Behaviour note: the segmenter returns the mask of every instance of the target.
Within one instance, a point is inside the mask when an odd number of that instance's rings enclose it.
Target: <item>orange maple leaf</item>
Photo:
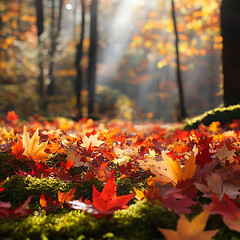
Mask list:
[[[177,224],[177,231],[171,230],[172,229],[167,229],[159,228],[159,231],[165,236],[166,240],[195,240],[210,240],[218,231],[219,230],[215,230],[203,231],[206,226],[207,221],[210,213],[210,209],[208,209],[197,215],[190,223],[184,214],[182,214]]]
[[[75,191],[76,193],[77,186],[77,185],[71,189],[67,192],[62,192],[58,191],[58,201],[63,204],[74,199],[75,196],[74,195]]]
[[[23,154],[37,163],[44,162],[45,162],[47,154],[43,151],[47,148],[47,142],[41,142],[43,143],[39,144],[39,138],[38,134],[39,130],[37,129],[33,135],[32,138],[30,138],[25,126],[24,125],[23,136],[23,146],[25,150],[24,150]]]
[[[136,194],[136,198],[140,201],[144,199],[145,198],[146,198],[150,201],[154,201],[155,200],[160,199],[159,187],[157,188],[156,189],[155,184],[151,176],[148,183],[148,190],[142,190],[144,191],[138,190],[138,189],[134,187],[135,192]]]
[[[150,170],[156,177],[153,178],[154,181],[161,181],[165,183],[170,182],[174,183],[173,184],[173,185],[177,185],[179,181],[185,181],[186,179],[190,179],[194,176],[196,169],[197,165],[196,164],[196,158],[193,152],[191,153],[190,157],[186,160],[185,161],[185,165],[184,169],[181,167],[177,159],[175,160],[168,156],[166,152],[162,150],[162,155],[163,161],[161,161],[153,159],[148,159],[147,162],[143,162],[139,161],[140,162],[140,166],[144,168],[145,169],[149,168]]]
[[[23,143],[20,137],[19,136],[18,134],[17,136],[17,143],[16,143],[11,147],[12,151],[12,155],[18,156],[22,156],[24,151],[23,144]]]

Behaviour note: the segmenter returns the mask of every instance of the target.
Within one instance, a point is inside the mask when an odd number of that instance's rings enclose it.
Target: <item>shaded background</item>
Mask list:
[[[176,83],[176,69],[175,38],[171,10],[171,1],[161,0],[98,0],[97,23],[98,36],[97,43],[96,92],[94,110],[96,114],[107,116],[111,118],[116,117],[137,120],[149,118],[167,121],[177,121],[179,114],[179,106],[178,87]],[[81,28],[81,14],[82,6],[80,0],[64,0],[61,10],[61,17],[59,10],[60,0],[43,0],[44,20],[44,30],[39,39],[37,33],[35,0],[10,0],[0,2],[1,29],[0,44],[0,109],[1,117],[5,116],[7,111],[14,110],[23,118],[36,114],[47,116],[55,116],[74,117],[76,113],[76,103],[75,84],[76,72],[75,67],[76,47],[80,40]],[[182,77],[186,110],[189,116],[200,114],[221,104],[222,100],[221,90],[222,74],[221,60],[222,40],[220,33],[220,0],[176,0],[175,5],[177,24],[179,36],[180,66]],[[83,56],[80,63],[83,73],[83,84],[81,95],[83,116],[87,116],[87,71],[89,59],[88,54],[90,39],[90,9],[91,1],[84,1],[85,9],[85,31],[83,43]],[[42,61],[44,100],[39,90],[39,65]],[[48,93],[48,89],[51,79],[49,72],[52,65],[55,84],[53,93]],[[58,33],[57,21],[61,21],[61,26]],[[51,52],[54,37],[55,49]],[[52,25],[54,13],[54,29]]]

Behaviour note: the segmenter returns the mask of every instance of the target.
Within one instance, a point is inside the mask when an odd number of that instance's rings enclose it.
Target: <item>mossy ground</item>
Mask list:
[[[160,203],[152,204],[146,200],[138,201],[134,198],[131,201],[128,208],[124,210],[119,210],[110,216],[106,216],[101,218],[97,218],[91,214],[83,211],[66,208],[60,208],[53,212],[48,213],[40,207],[40,197],[43,192],[46,197],[50,195],[53,199],[57,199],[58,191],[67,192],[77,184],[77,189],[75,194],[75,199],[81,198],[91,200],[93,184],[100,191],[102,191],[104,183],[96,177],[90,180],[83,180],[79,182],[66,181],[62,181],[56,177],[37,178],[36,177],[16,175],[16,171],[21,170],[25,172],[29,170],[28,166],[24,159],[16,159],[7,152],[2,152],[0,155],[0,165],[1,169],[0,173],[1,187],[6,189],[0,195],[0,201],[7,202],[11,202],[12,207],[18,207],[20,202],[23,203],[30,195],[32,198],[29,206],[35,213],[24,218],[13,217],[0,220],[0,239],[23,239],[43,240],[52,239],[119,239],[135,239],[139,240],[158,239],[165,239],[158,228],[175,229],[179,216],[169,209],[164,209]],[[195,128],[200,124],[208,125],[214,121],[218,121],[223,124],[229,122],[233,119],[240,119],[240,105],[236,105],[228,108],[217,108],[202,115],[186,122],[185,129]],[[117,195],[124,195],[134,192],[134,186],[138,189],[147,189],[149,172],[140,177],[116,178],[117,190]],[[240,239],[240,234],[235,231],[231,231],[223,222],[221,216],[217,215],[210,215],[207,225],[206,230],[215,229],[220,229],[214,239],[225,240],[235,240]],[[201,204],[192,207],[193,213],[187,216],[191,219],[202,211],[202,205],[208,203],[206,198],[200,197],[194,200],[200,201]],[[66,156],[56,155],[46,162],[51,167],[55,166],[58,161],[66,161]],[[72,173],[77,174],[81,174],[81,169],[71,168]]]
[[[0,201],[11,201],[12,205],[17,207],[19,203],[25,201],[28,196],[33,196],[30,207],[35,210],[34,214],[24,218],[7,218],[0,221],[0,239],[31,239],[35,240],[60,239],[137,239],[164,239],[158,228],[175,229],[179,216],[169,209],[165,209],[159,204],[150,204],[146,199],[139,202],[134,200],[128,209],[116,211],[112,216],[106,216],[102,218],[97,218],[90,214],[83,211],[66,209],[61,208],[54,212],[48,213],[40,209],[39,199],[42,192],[55,198],[58,191],[68,191],[75,183],[67,183],[55,178],[46,178],[24,177],[17,175],[7,179],[2,186],[7,190],[1,194]],[[220,216],[215,215],[210,217],[208,224],[208,229],[220,229],[215,239],[239,239],[239,234],[228,229],[223,223]],[[78,186],[76,196],[83,193],[87,196],[91,196],[93,183],[100,191],[103,187],[101,181],[94,179],[89,181],[85,181]],[[141,186],[140,182],[122,179],[118,183],[120,194],[130,192],[133,186]]]
[[[227,107],[219,107],[212,110],[208,111],[203,114],[186,120],[183,128],[186,129],[190,129],[197,128],[200,124],[204,124],[206,126],[210,125],[211,123],[215,121],[219,121],[221,124],[225,124],[232,121],[234,119],[240,119],[240,103],[239,105],[235,105]]]

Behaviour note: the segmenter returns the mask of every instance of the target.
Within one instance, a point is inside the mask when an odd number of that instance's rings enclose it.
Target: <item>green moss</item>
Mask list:
[[[116,182],[117,188],[117,194],[118,196],[125,195],[130,193],[134,193],[134,187],[138,189],[147,189],[148,185],[147,178],[144,178],[146,176],[143,176],[143,178],[123,178],[117,178]],[[132,200],[131,199],[130,204],[132,204],[134,200]]]
[[[127,208],[129,209],[116,211],[114,215],[114,219],[116,223],[114,231],[118,232],[120,237],[126,237],[129,239],[161,239],[162,235],[158,230],[158,227],[174,229],[176,225],[178,217],[172,212],[166,209],[162,208],[162,206],[157,204],[153,205],[145,200],[136,203]]]
[[[31,215],[25,218],[9,219],[0,220],[0,237],[8,239],[32,239],[36,240],[57,239],[59,240],[64,239],[116,239],[121,240],[126,239],[147,240],[164,239],[162,235],[158,230],[158,227],[175,230],[179,216],[157,204],[153,205],[145,200],[132,204],[128,209],[116,211],[112,217],[97,218],[85,212],[77,210],[71,210],[61,209],[58,211],[47,215],[44,211],[40,213],[35,212],[35,215]],[[208,221],[206,230],[219,229],[219,231],[213,239],[234,240],[239,239],[239,233],[229,230],[222,221],[221,216],[217,215],[211,215]]]
[[[7,219],[0,221],[0,235],[3,237],[9,237],[15,239],[56,239],[84,239],[84,237],[87,239],[154,239],[161,239],[161,233],[156,229],[159,227],[174,228],[177,220],[177,216],[171,212],[165,210],[159,205],[150,205],[146,200],[132,205],[128,209],[116,211],[112,218],[107,217],[97,218],[84,212],[76,210],[69,211],[65,210],[47,215],[43,211],[42,214],[29,216],[23,219],[14,219],[16,220]]]
[[[219,108],[216,108],[212,110],[208,111],[203,114],[193,118],[189,119],[187,119],[185,124],[184,127],[185,130],[188,129],[196,128],[202,123],[207,126],[213,122],[214,121],[218,121],[222,124],[224,124],[228,122],[230,122],[234,119],[240,119],[240,105],[236,105],[232,106]]]
[[[87,199],[92,200],[92,195],[93,185],[95,186],[98,191],[102,191],[103,187],[103,183],[97,178],[93,178],[93,179],[79,183],[75,194],[77,200],[78,199],[81,197],[83,198],[83,200]]]
[[[75,184],[73,183],[69,183],[63,182],[56,178],[49,178],[51,177],[41,179],[34,177],[29,176],[25,177],[19,175],[15,175],[6,180],[2,187],[6,188],[0,196],[1,201],[11,202],[13,206],[18,206],[20,202],[24,202],[30,195],[32,198],[30,206],[33,210],[37,210],[39,206],[39,200],[42,193],[46,196],[50,195],[54,198],[57,198],[57,191],[67,191],[71,189]]]

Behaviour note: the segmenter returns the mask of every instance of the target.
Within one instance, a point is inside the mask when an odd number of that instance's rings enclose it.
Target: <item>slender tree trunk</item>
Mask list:
[[[236,104],[240,104],[240,43],[240,0],[223,0],[221,8],[221,32],[223,39],[223,46],[222,55],[223,69],[224,81],[223,79],[224,97],[224,105],[227,106]]]
[[[76,79],[75,82],[76,103],[77,111],[77,117],[76,115],[77,120],[81,118],[82,116],[82,110],[81,97],[80,93],[82,89],[83,81],[82,70],[80,64],[83,54],[83,44],[85,28],[85,9],[84,0],[81,0],[82,9],[82,13],[81,30],[80,41],[76,48],[76,53],[75,66],[77,73]]]
[[[43,19],[44,21],[43,12],[43,0],[36,0],[35,3],[36,7],[37,23],[38,37],[38,39],[43,32],[44,30]]]
[[[57,28],[55,28],[55,0],[52,0],[52,8],[51,17],[52,21],[51,24],[51,48],[49,54],[50,58],[49,75],[50,82],[47,89],[48,95],[52,95],[55,94],[55,86],[54,67],[54,56],[56,51],[57,41],[58,38],[60,34],[61,26],[62,14],[63,0],[59,0],[59,4],[57,24]]]
[[[44,30],[44,24],[43,5],[43,0],[37,0],[35,1],[37,20],[36,24],[37,24],[38,43],[39,52],[38,59],[39,74],[38,79],[38,90],[40,97],[43,101],[41,102],[44,102],[45,96],[44,88],[44,84],[43,65],[43,60],[41,48],[42,48],[41,43],[41,39],[40,37]],[[40,107],[44,110],[45,110],[45,108],[44,104]]]
[[[51,20],[50,36],[51,42],[51,48],[49,52],[50,61],[49,70],[48,76],[50,81],[49,85],[47,87],[47,95],[53,95],[54,93],[55,88],[55,84],[54,73],[53,74],[54,68],[54,55],[56,42],[55,31],[55,0],[52,0]]]
[[[96,74],[96,67],[97,47],[97,6],[98,1],[96,0],[92,0],[90,8],[91,21],[90,26],[90,38],[89,57],[88,77],[88,113],[90,117],[94,112],[94,98],[95,94]]]
[[[181,73],[180,68],[180,63],[179,50],[179,46],[178,48],[179,41],[177,27],[176,16],[175,11],[175,7],[174,0],[171,1],[172,5],[172,17],[174,26],[175,38],[176,57],[177,73],[177,82],[179,94],[179,102],[181,113],[180,120],[181,120],[187,117],[186,110],[185,111],[184,97],[184,93],[182,83]]]

